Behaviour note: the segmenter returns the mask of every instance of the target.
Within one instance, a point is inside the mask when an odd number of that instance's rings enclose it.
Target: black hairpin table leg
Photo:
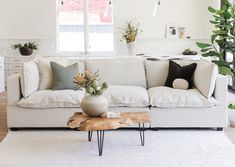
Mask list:
[[[104,130],[99,130],[101,131],[97,131],[97,136],[98,146],[99,156],[102,156],[103,147],[104,137]]]
[[[140,134],[141,144],[143,147],[145,143],[145,136],[144,132],[145,130],[144,123],[139,123],[139,130]]]
[[[92,131],[88,131],[88,141],[90,142],[92,139],[92,134],[93,132]]]

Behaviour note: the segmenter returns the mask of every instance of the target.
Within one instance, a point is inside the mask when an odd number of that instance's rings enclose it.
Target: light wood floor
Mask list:
[[[0,142],[4,139],[8,131],[7,124],[7,117],[6,110],[7,102],[6,93],[1,93],[0,96]]]
[[[6,107],[7,103],[7,93],[5,92],[0,94],[0,142],[4,139],[8,132],[7,121]],[[225,133],[234,144],[235,144],[235,128],[226,128],[225,131]]]

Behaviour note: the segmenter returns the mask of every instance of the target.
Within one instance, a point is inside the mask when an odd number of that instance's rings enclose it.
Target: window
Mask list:
[[[113,51],[113,16],[111,0],[62,0],[59,10],[58,40],[59,44],[59,52],[83,52],[85,53],[90,52],[106,52]]]

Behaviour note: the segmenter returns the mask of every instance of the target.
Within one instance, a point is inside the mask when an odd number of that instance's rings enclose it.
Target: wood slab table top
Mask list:
[[[95,117],[91,117],[80,112],[76,112],[73,116],[69,118],[67,125],[72,129],[78,128],[79,130],[84,131],[89,131],[108,130],[117,129],[119,128],[131,126],[136,124],[145,123],[150,123],[150,114],[147,112],[129,112],[121,113],[121,117],[119,118],[115,118]]]

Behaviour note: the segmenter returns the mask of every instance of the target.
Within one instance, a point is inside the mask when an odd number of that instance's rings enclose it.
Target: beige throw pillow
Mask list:
[[[39,74],[40,75],[39,90],[42,90],[51,89],[53,84],[53,76],[50,64],[50,60],[38,60]],[[68,62],[62,61],[57,61],[53,60],[53,61],[59,63],[57,64],[65,65],[66,67],[67,63]]]
[[[197,67],[194,76],[194,84],[197,89],[207,98],[211,97],[214,91],[215,87],[216,80],[218,73],[218,69],[217,65],[213,63],[206,60],[202,61],[200,61],[197,63]]]
[[[22,68],[20,72],[20,74],[21,90],[22,94],[25,98],[29,96],[38,90],[39,82],[39,72],[37,64],[33,61],[29,61],[29,62],[23,64]]]

